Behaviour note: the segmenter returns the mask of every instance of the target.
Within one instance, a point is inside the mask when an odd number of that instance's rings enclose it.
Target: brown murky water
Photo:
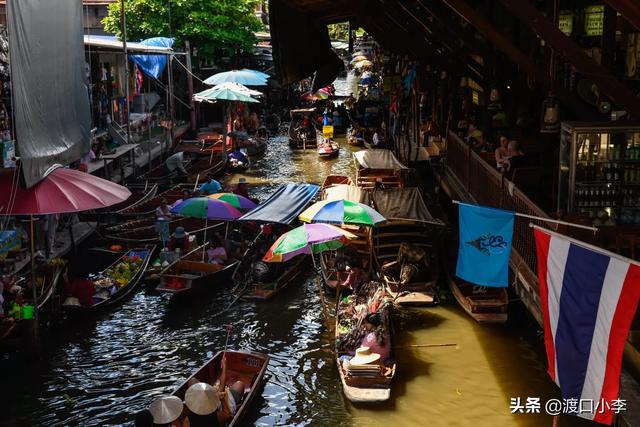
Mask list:
[[[239,303],[221,317],[211,317],[232,301],[229,295],[218,295],[196,301],[190,306],[171,307],[162,296],[142,291],[120,308],[95,320],[62,326],[47,333],[44,359],[36,365],[17,353],[3,355],[0,364],[2,410],[0,416],[0,425],[120,425],[130,423],[135,412],[145,407],[157,396],[167,393],[225,344],[224,324],[234,323],[229,347],[254,349],[271,355],[264,391],[249,411],[245,425],[376,426],[550,426],[553,420],[549,416],[528,414],[510,415],[509,397],[557,397],[556,389],[547,376],[541,354],[541,342],[527,326],[528,320],[517,303],[513,304],[510,323],[497,327],[481,327],[468,318],[455,303],[405,312],[397,317],[398,373],[390,402],[373,408],[357,407],[344,400],[332,357],[330,337],[323,326],[319,300],[314,281],[310,278],[266,303]],[[354,166],[350,149],[345,143],[338,159],[321,161],[314,152],[290,151],[285,137],[271,140],[267,153],[244,175],[251,182],[264,185],[256,195],[264,198],[271,187],[284,182],[301,181],[320,183],[327,174],[353,174]],[[416,344],[456,344],[448,347],[407,347]],[[587,425],[572,419],[561,419],[561,425]],[[101,262],[84,258],[77,262]]]

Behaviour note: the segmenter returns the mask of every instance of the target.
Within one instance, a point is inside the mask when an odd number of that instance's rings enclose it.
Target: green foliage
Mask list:
[[[258,0],[125,0],[127,27],[127,39],[134,40],[160,36],[176,38],[179,45],[187,40],[205,56],[211,56],[216,48],[232,55],[238,48],[250,52],[255,42],[254,32],[261,30],[263,24],[253,15]],[[106,31],[121,36],[121,21],[120,2],[109,4],[109,11],[103,22]]]
[[[342,23],[330,24],[327,26],[329,35],[331,40],[338,40],[347,42],[348,40],[349,22],[344,22]]]

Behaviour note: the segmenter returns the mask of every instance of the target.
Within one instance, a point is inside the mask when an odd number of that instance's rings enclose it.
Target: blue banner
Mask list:
[[[146,55],[129,55],[130,59],[136,63],[143,71],[144,73],[157,79],[161,76],[167,64],[167,56],[160,54],[148,54]],[[141,41],[140,44],[157,47],[165,47],[172,48],[175,39],[163,37],[155,37]]]
[[[498,287],[508,287],[508,273],[513,234],[514,218],[513,212],[478,206],[459,204],[459,248],[456,272],[456,276],[468,282],[483,286]]]

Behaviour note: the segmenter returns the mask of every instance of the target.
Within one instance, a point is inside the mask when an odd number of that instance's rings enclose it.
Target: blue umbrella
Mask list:
[[[225,72],[218,73],[206,79],[203,83],[210,85],[216,85],[230,82],[250,86],[262,86],[266,85],[266,78],[258,75],[252,70],[234,70]]]
[[[249,69],[244,68],[239,71],[250,72],[266,80],[267,78],[268,80],[271,76],[268,74],[260,71]]]

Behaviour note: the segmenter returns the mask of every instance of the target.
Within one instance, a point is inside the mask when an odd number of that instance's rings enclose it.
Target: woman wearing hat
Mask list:
[[[371,352],[379,354],[381,359],[384,360],[388,358],[390,354],[390,336],[383,326],[381,316],[377,313],[368,313],[364,319],[364,324],[365,328],[368,332],[361,344],[361,347],[368,347],[371,351]]]
[[[189,246],[189,242],[188,235],[185,231],[184,227],[180,226],[175,228],[175,230],[168,242],[168,248],[171,252],[176,249],[180,249],[184,253],[186,252]]]
[[[207,383],[200,382],[192,385],[188,388],[185,394],[185,404],[190,412],[182,426],[195,427],[213,427],[221,425],[218,419],[218,410],[221,406],[221,401],[215,388]]]
[[[249,196],[247,186],[247,180],[244,178],[239,178],[238,182],[233,190],[233,193],[244,197],[249,198]]]
[[[156,425],[174,427],[182,427],[179,419],[183,411],[183,403],[180,398],[173,396],[165,396],[157,399],[150,405],[149,410],[153,418],[153,424]]]

